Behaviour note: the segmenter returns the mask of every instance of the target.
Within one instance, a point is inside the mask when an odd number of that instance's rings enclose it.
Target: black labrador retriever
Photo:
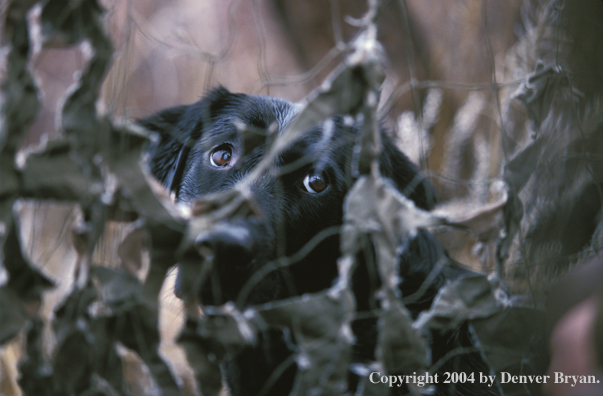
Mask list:
[[[211,274],[195,292],[204,305],[219,305],[232,300],[244,307],[320,291],[331,287],[338,274],[336,263],[341,254],[337,228],[342,225],[344,197],[354,181],[351,170],[358,129],[346,117],[335,117],[309,130],[297,141],[281,153],[271,168],[251,186],[256,216],[229,219],[198,238],[213,251],[214,261]],[[140,122],[145,128],[159,133],[161,139],[151,150],[151,171],[182,203],[190,203],[204,195],[229,190],[255,167],[263,157],[273,136],[283,130],[297,113],[299,106],[276,98],[233,93],[218,87],[195,104],[168,109]],[[296,370],[294,363],[284,371],[275,382],[271,376],[277,367],[293,353],[292,341],[286,333],[274,328],[264,334],[262,342],[232,357],[225,366],[226,377],[233,396],[266,394],[287,395],[291,390]],[[355,334],[354,361],[365,362],[374,360],[376,341],[376,317],[367,314],[380,306],[373,293],[380,287],[374,260],[373,248],[368,240],[358,258],[359,263],[352,280],[358,311],[365,314],[352,324]],[[426,231],[420,231],[412,239],[400,241],[399,258],[402,296],[412,295],[418,289],[440,259],[447,259],[446,254],[437,241]],[[427,180],[416,183],[419,171],[383,132],[383,149],[378,159],[381,174],[390,180],[400,192],[405,192],[410,183],[417,184],[406,194],[419,208],[430,210],[435,202],[433,188]],[[292,265],[272,271],[255,284],[251,291],[241,298],[240,292],[254,273],[277,257],[291,257],[322,231],[325,235],[311,250]],[[438,290],[446,281],[469,273],[451,261],[435,278],[420,299],[407,305],[414,317],[429,307]],[[432,360],[436,361],[454,347],[472,345],[467,330],[460,329],[454,334],[432,336]],[[489,371],[487,365],[475,354],[447,360],[439,371]],[[465,389],[457,386],[452,394],[490,394],[490,390],[470,383]],[[177,294],[191,293],[185,278],[177,281]],[[249,144],[249,132],[268,136],[259,143]],[[451,387],[437,388],[437,394],[448,395]],[[356,382],[351,375],[351,395]]]

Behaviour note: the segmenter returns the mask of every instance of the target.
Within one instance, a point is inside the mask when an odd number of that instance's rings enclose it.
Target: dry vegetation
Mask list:
[[[219,394],[221,377],[193,325],[210,326],[197,312],[172,296],[172,266],[181,258],[176,248],[189,237],[186,225],[211,226],[209,216],[192,217],[175,206],[138,163],[148,135],[127,122],[169,106],[193,102],[210,88],[222,83],[232,91],[274,95],[308,104],[298,124],[321,120],[311,106],[320,106],[327,115],[349,112],[341,97],[364,104],[367,122],[382,118],[408,156],[419,164],[437,187],[441,203],[433,214],[422,213],[399,234],[428,226],[442,240],[454,259],[489,275],[487,301],[474,301],[458,311],[444,309],[456,298],[434,307],[430,318],[493,318],[476,324],[494,371],[506,368],[502,358],[487,350],[502,314],[516,327],[517,345],[504,351],[520,361],[524,334],[539,325],[533,315],[540,315],[548,285],[574,266],[597,253],[603,241],[601,213],[603,170],[599,156],[603,151],[603,3],[550,0],[457,0],[446,2],[408,1],[239,0],[121,1],[5,0],[2,4],[2,37],[0,149],[0,364],[0,395],[21,395],[18,379],[26,394],[117,394],[150,395],[162,388],[164,394]],[[339,356],[337,331],[349,318],[344,294],[333,307],[318,294],[308,302],[297,301],[257,312],[266,320],[285,325],[320,314],[333,318],[321,336],[334,336],[333,350],[321,351],[307,345],[318,372],[329,355]],[[233,337],[210,336],[232,349],[249,342],[235,321],[226,323],[221,332]],[[360,65],[373,83],[363,87],[348,76],[350,65]],[[403,216],[409,208],[398,201],[386,213]],[[336,389],[344,376],[335,372],[325,386]],[[421,351],[399,351],[401,358],[412,362]],[[303,379],[309,388],[318,379],[311,369]],[[381,95],[378,109],[366,98],[379,90]],[[357,195],[355,202],[371,202],[369,195]],[[231,320],[239,313],[225,310],[223,316]],[[234,194],[222,207],[242,199]],[[391,252],[379,251],[385,264]],[[367,218],[352,218],[357,227]],[[315,89],[326,79],[333,84]],[[434,325],[425,317],[421,326]],[[381,67],[387,76],[381,85]],[[337,368],[345,371],[345,359]]]

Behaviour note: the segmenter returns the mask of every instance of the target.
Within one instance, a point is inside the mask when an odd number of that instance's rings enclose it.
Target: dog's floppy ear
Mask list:
[[[180,106],[164,110],[138,122],[142,126],[149,130],[159,134],[159,140],[154,142],[149,149],[151,173],[171,191],[175,188],[174,181],[178,168],[182,167],[181,163],[183,159],[181,154],[191,132],[179,127],[182,117],[186,112],[188,106]]]
[[[170,191],[177,195],[190,149],[201,136],[203,130],[211,124],[212,120],[228,102],[229,98],[232,94],[222,86],[213,90],[199,101],[191,105],[171,108],[164,110],[138,122],[142,127],[159,134],[159,140],[149,148],[151,173]]]
[[[409,160],[407,156],[399,150],[391,140],[391,139],[384,135],[383,138],[383,150],[379,158],[380,170],[382,175],[392,180],[398,189],[415,203],[420,209],[431,210],[435,206],[436,200],[436,195],[433,187],[430,181],[421,173],[419,168]]]

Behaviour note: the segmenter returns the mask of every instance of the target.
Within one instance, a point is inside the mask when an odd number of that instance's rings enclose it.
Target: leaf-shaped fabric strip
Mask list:
[[[114,342],[118,340],[128,348],[136,352],[147,365],[157,384],[163,391],[165,395],[179,395],[180,391],[167,365],[158,353],[160,340],[158,325],[158,309],[156,299],[148,300],[143,292],[143,287],[135,276],[126,272],[112,270],[104,267],[94,267],[90,275],[98,282],[101,301],[109,308],[101,311],[98,320],[103,327],[102,332],[98,335],[109,338]],[[103,315],[103,311],[109,313]]]
[[[439,331],[445,332],[456,328],[466,320],[471,319],[488,317],[500,311],[502,308],[501,304],[495,296],[493,287],[485,276],[479,275],[469,276],[456,280],[444,286],[436,297],[430,310],[421,314],[415,323],[415,327],[419,328],[426,327]]]
[[[19,236],[18,225],[16,219],[11,221],[1,253],[9,278],[7,284],[0,288],[1,297],[0,302],[0,335],[0,346],[16,335],[27,319],[33,317],[37,312],[42,300],[42,293],[54,285],[51,281],[36,269],[31,266],[23,253]]]
[[[7,8],[2,15],[6,17],[3,27],[2,40],[6,48],[6,69],[0,90],[0,165],[0,274],[6,270],[9,276],[8,283],[1,288],[0,310],[5,316],[0,325],[0,346],[18,333],[26,318],[34,315],[41,300],[41,292],[51,286],[51,282],[30,266],[22,252],[22,247],[13,213],[13,205],[18,196],[20,185],[19,176],[15,167],[15,157],[18,146],[37,113],[39,102],[36,86],[27,66],[30,53],[29,30],[27,19],[27,12],[35,3],[31,1],[12,1],[6,4]]]
[[[222,377],[219,362],[215,356],[211,352],[203,339],[198,336],[198,322],[189,318],[186,323],[178,339],[178,343],[185,349],[188,361],[194,371],[197,382],[204,396],[218,396],[222,389]]]
[[[94,185],[81,171],[79,167],[73,162],[70,156],[70,146],[67,140],[51,140],[44,146],[42,150],[28,155],[24,166],[21,171],[22,194],[28,197],[40,199],[52,199],[62,201],[77,201],[82,200],[89,201],[95,196],[94,191],[99,192],[103,187],[99,184]]]
[[[161,224],[178,232],[184,232],[184,217],[168,197],[163,187],[151,177],[145,169],[141,156],[144,147],[150,138],[140,129],[130,125],[116,126],[111,125],[108,120],[102,120],[108,140],[108,144],[102,146],[103,157],[110,169],[115,175],[137,211],[146,219],[155,224]]]
[[[427,360],[426,347],[423,340],[412,326],[412,319],[409,313],[403,305],[398,300],[394,300],[385,306],[379,320],[379,335],[377,356],[383,364],[386,373],[410,373],[427,368]]]
[[[292,394],[297,395],[340,395],[344,393],[347,387],[347,379],[352,340],[350,324],[354,307],[353,298],[348,290],[333,289],[324,293],[303,296],[298,298],[282,302],[268,304],[257,309],[257,314],[268,324],[275,326],[284,326],[290,329],[294,335],[299,348],[296,358],[298,373]]]

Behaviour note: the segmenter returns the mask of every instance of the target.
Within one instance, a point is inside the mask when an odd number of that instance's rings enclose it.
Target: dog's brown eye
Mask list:
[[[311,172],[303,179],[303,184],[307,192],[314,194],[322,192],[328,187],[328,178],[324,173],[320,172],[317,173]]]
[[[211,152],[210,157],[210,161],[213,166],[218,167],[223,167],[227,166],[230,162],[232,158],[232,149],[230,145],[223,145],[218,147]]]

